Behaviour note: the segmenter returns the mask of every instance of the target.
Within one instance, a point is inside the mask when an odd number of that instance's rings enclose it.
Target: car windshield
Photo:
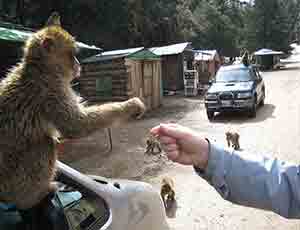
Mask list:
[[[240,82],[251,81],[252,79],[249,71],[242,69],[237,69],[235,70],[219,70],[216,75],[216,82]]]

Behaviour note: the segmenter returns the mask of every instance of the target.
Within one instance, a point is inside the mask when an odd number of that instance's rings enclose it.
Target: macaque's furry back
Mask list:
[[[22,61],[15,67],[10,72],[0,85],[0,201],[17,204],[17,208],[24,209],[32,207],[44,198],[47,194],[56,188],[50,185],[55,175],[55,163],[57,158],[56,147],[58,138],[77,138],[86,136],[101,128],[109,127],[114,123],[135,116],[143,114],[145,108],[143,104],[137,97],[124,102],[107,104],[100,106],[94,106],[86,107],[78,103],[77,98],[70,86],[70,82],[79,75],[80,69],[79,63],[75,57],[76,45],[74,38],[60,26],[59,16],[54,14],[45,27],[32,35],[25,44]]]
[[[233,147],[235,151],[240,149],[240,136],[237,132],[227,131],[225,134],[228,147]]]
[[[175,199],[175,188],[173,179],[171,177],[167,177],[167,176],[162,179],[161,186],[160,194],[164,204],[165,208],[168,209],[170,204],[171,206],[173,201],[174,203]]]

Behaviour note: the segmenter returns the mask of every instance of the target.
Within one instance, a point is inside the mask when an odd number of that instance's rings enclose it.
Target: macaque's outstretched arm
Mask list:
[[[79,105],[75,100],[59,99],[49,100],[47,104],[45,113],[46,119],[50,120],[54,125],[60,132],[64,138],[78,138],[87,136],[100,129],[110,127],[117,123],[127,120],[131,117],[135,117],[140,116],[145,112],[145,108],[143,104],[140,99],[136,98],[132,98],[127,101],[121,102],[109,103],[101,105],[97,105],[86,107]]]

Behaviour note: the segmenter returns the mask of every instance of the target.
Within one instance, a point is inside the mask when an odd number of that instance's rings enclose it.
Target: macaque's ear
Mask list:
[[[47,37],[43,38],[43,39],[41,43],[42,47],[48,52],[50,52],[54,47],[54,43],[53,39],[49,38],[50,37]]]
[[[59,13],[57,12],[53,12],[48,19],[45,25],[46,27],[49,26],[61,26],[60,17]]]

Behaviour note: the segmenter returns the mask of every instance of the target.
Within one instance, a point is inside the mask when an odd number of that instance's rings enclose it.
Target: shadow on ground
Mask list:
[[[166,207],[166,214],[168,218],[176,218],[176,215],[178,207],[177,201],[176,199],[173,201],[167,201],[172,203],[168,204],[167,208],[168,207],[167,209]]]
[[[216,114],[213,121],[212,122],[216,123],[220,123],[229,122],[238,124],[245,123],[257,123],[265,121],[265,120],[275,118],[273,114],[276,107],[272,104],[265,104],[264,106],[260,106],[257,111],[257,114],[255,118],[249,118],[249,114],[246,112],[224,112]]]

